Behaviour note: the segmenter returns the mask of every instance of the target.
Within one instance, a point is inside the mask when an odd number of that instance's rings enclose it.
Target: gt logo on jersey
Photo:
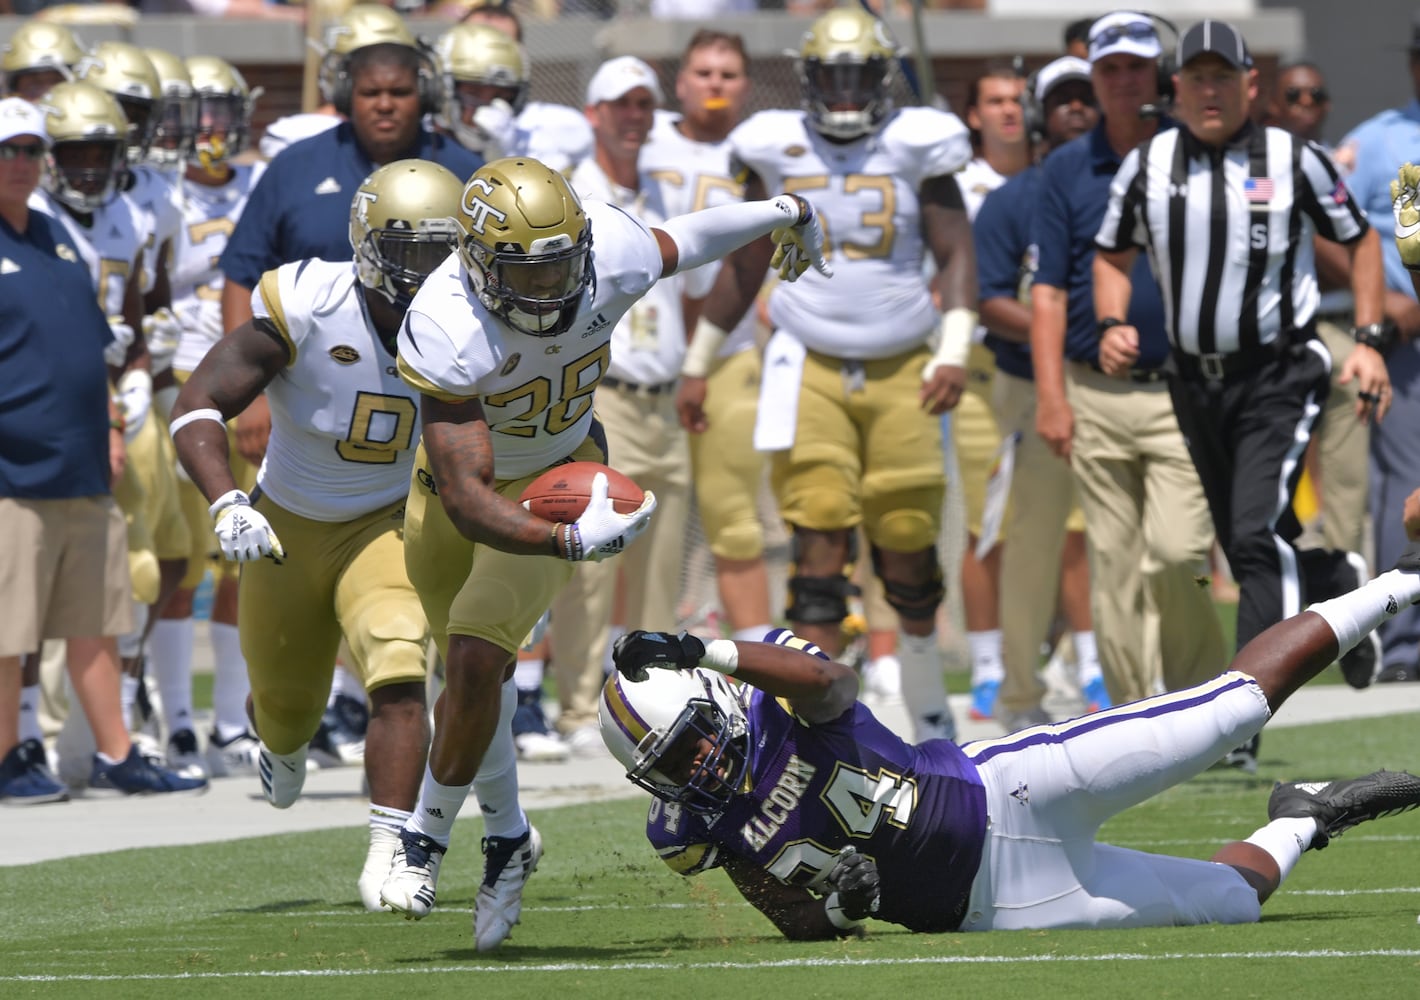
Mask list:
[[[479,197],[479,194],[490,196],[494,194],[494,188],[486,179],[474,177],[465,188],[463,206],[470,218],[469,224],[472,231],[480,235],[484,235],[487,218],[491,217],[500,224],[506,221],[507,215]]]

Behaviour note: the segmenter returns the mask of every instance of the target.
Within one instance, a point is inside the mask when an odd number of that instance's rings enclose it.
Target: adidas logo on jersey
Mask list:
[[[589,321],[587,328],[581,336],[584,339],[591,336],[604,329],[609,325],[609,322],[600,311],[594,318]]]
[[[341,192],[341,187],[338,181],[333,177],[328,177],[315,187],[314,192],[317,195],[336,194]]]
[[[0,275],[18,273],[21,269],[19,265],[7,257],[0,260]]]

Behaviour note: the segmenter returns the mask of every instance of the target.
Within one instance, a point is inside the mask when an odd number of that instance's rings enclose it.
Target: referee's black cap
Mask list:
[[[1217,55],[1235,68],[1250,69],[1253,65],[1253,60],[1244,38],[1236,28],[1224,21],[1207,19],[1192,26],[1180,36],[1177,51],[1177,65],[1181,67],[1196,57],[1206,54]]]

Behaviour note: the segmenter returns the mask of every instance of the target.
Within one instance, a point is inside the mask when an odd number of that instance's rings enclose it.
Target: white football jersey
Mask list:
[[[421,392],[450,402],[479,398],[494,439],[495,477],[503,481],[531,474],[570,455],[590,432],[594,389],[607,372],[613,327],[661,276],[662,260],[658,242],[645,226],[615,206],[589,200],[583,206],[592,227],[595,283],[585,291],[577,317],[569,330],[555,337],[536,337],[514,329],[490,313],[477,298],[458,254],[452,254],[425,282],[410,307],[399,337],[399,368],[406,381]]]
[[[731,178],[729,142],[709,143],[695,141],[684,136],[677,127],[680,115],[658,109],[648,143],[640,151],[639,163],[641,170],[656,179],[660,184],[668,213],[671,217],[721,205],[741,202],[744,187]],[[756,322],[755,311],[751,308],[721,346],[719,357],[724,358],[755,346]],[[687,296],[701,299],[709,294],[723,263],[713,262],[682,274]]]
[[[324,132],[338,125],[343,120],[339,115],[319,113],[297,113],[277,119],[267,126],[258,144],[258,150],[265,159],[269,160],[291,145]]]
[[[182,223],[172,250],[170,273],[173,309],[182,325],[182,333],[173,363],[175,370],[191,372],[224,333],[221,314],[222,273],[218,263],[252,190],[264,169],[264,164],[248,165],[233,165],[234,175],[225,185],[211,186],[184,180],[180,188]]]
[[[973,222],[986,196],[1004,183],[1007,178],[1001,174],[983,157],[978,157],[971,160],[957,175],[957,182],[961,190],[968,219]]]
[[[762,179],[770,195],[782,191],[807,197],[820,215],[834,275],[830,280],[811,268],[797,282],[777,284],[768,304],[772,323],[791,332],[809,348],[834,357],[868,359],[892,356],[922,344],[937,325],[937,313],[922,275],[924,249],[918,193],[923,180],[957,172],[972,157],[967,129],[954,115],[929,108],[912,107],[898,110],[877,133],[846,143],[831,143],[812,129],[801,111],[771,110],[755,113],[729,136],[735,157]]]
[[[122,319],[126,289],[136,266],[145,240],[145,216],[126,194],[117,194],[92,214],[86,226],[42,189],[30,195],[29,207],[59,220],[69,234],[81,258],[89,268],[101,306],[108,317]]]
[[[516,132],[515,149],[508,151],[508,155],[529,156],[564,174],[569,174],[572,168],[591,156],[594,140],[591,127],[583,112],[564,105],[544,102],[529,102],[515,120]]]
[[[166,243],[170,248],[169,268],[171,272],[172,256],[176,251],[178,233],[182,225],[182,211],[179,194],[180,174],[164,171],[147,164],[130,168],[135,181],[126,193],[145,215],[148,235],[144,244],[142,290],[145,295],[153,290],[156,279],[160,248]]]
[[[253,315],[270,321],[286,342],[293,359],[266,388],[273,423],[265,457],[257,477],[260,488],[280,506],[301,516],[323,522],[344,522],[392,503],[407,494],[419,430],[418,397],[399,377],[394,358],[379,341],[366,313],[355,264],[308,260],[287,264],[264,274],[252,294]]]
[[[612,337],[612,351],[608,374],[625,382],[641,385],[660,385],[677,380],[684,359],[687,343],[682,297],[685,287],[683,276],[676,274],[659,279],[615,326]],[[615,205],[648,227],[660,227],[668,216],[659,182],[642,170],[639,191],[631,191],[613,183],[594,159],[587,159],[575,168],[570,179],[571,186],[584,201],[599,201]]]

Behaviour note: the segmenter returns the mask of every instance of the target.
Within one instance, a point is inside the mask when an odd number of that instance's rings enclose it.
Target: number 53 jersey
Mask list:
[[[399,378],[394,357],[380,342],[367,317],[354,263],[311,260],[289,263],[263,275],[252,295],[253,316],[268,319],[287,346],[291,360],[266,388],[272,419],[271,436],[257,480],[261,490],[280,506],[303,517],[322,522],[344,522],[395,502],[407,494],[418,430],[418,398]]]
[[[890,357],[920,345],[937,323],[937,313],[923,275],[924,238],[918,190],[926,179],[955,173],[972,158],[967,130],[956,116],[930,108],[900,109],[878,132],[849,142],[832,143],[807,126],[803,112],[779,110],[760,111],[739,125],[729,137],[733,160],[760,176],[768,192],[798,193],[812,202],[823,225],[827,255],[835,272],[830,280],[812,269],[795,282],[776,285],[768,307],[773,326],[788,330],[812,350],[834,357],[863,360]]]
[[[750,790],[735,796],[723,813],[708,818],[653,799],[646,834],[662,859],[678,873],[689,876],[719,865],[723,851],[759,866],[783,882],[819,890],[840,849],[850,844],[877,863],[881,879],[880,919],[923,932],[954,931],[982,858],[987,818],[985,790],[973,764],[951,741],[935,740],[912,746],[893,734],[860,701],[833,722],[807,725],[790,713],[784,703],[751,688],[746,711],[751,739]]]

